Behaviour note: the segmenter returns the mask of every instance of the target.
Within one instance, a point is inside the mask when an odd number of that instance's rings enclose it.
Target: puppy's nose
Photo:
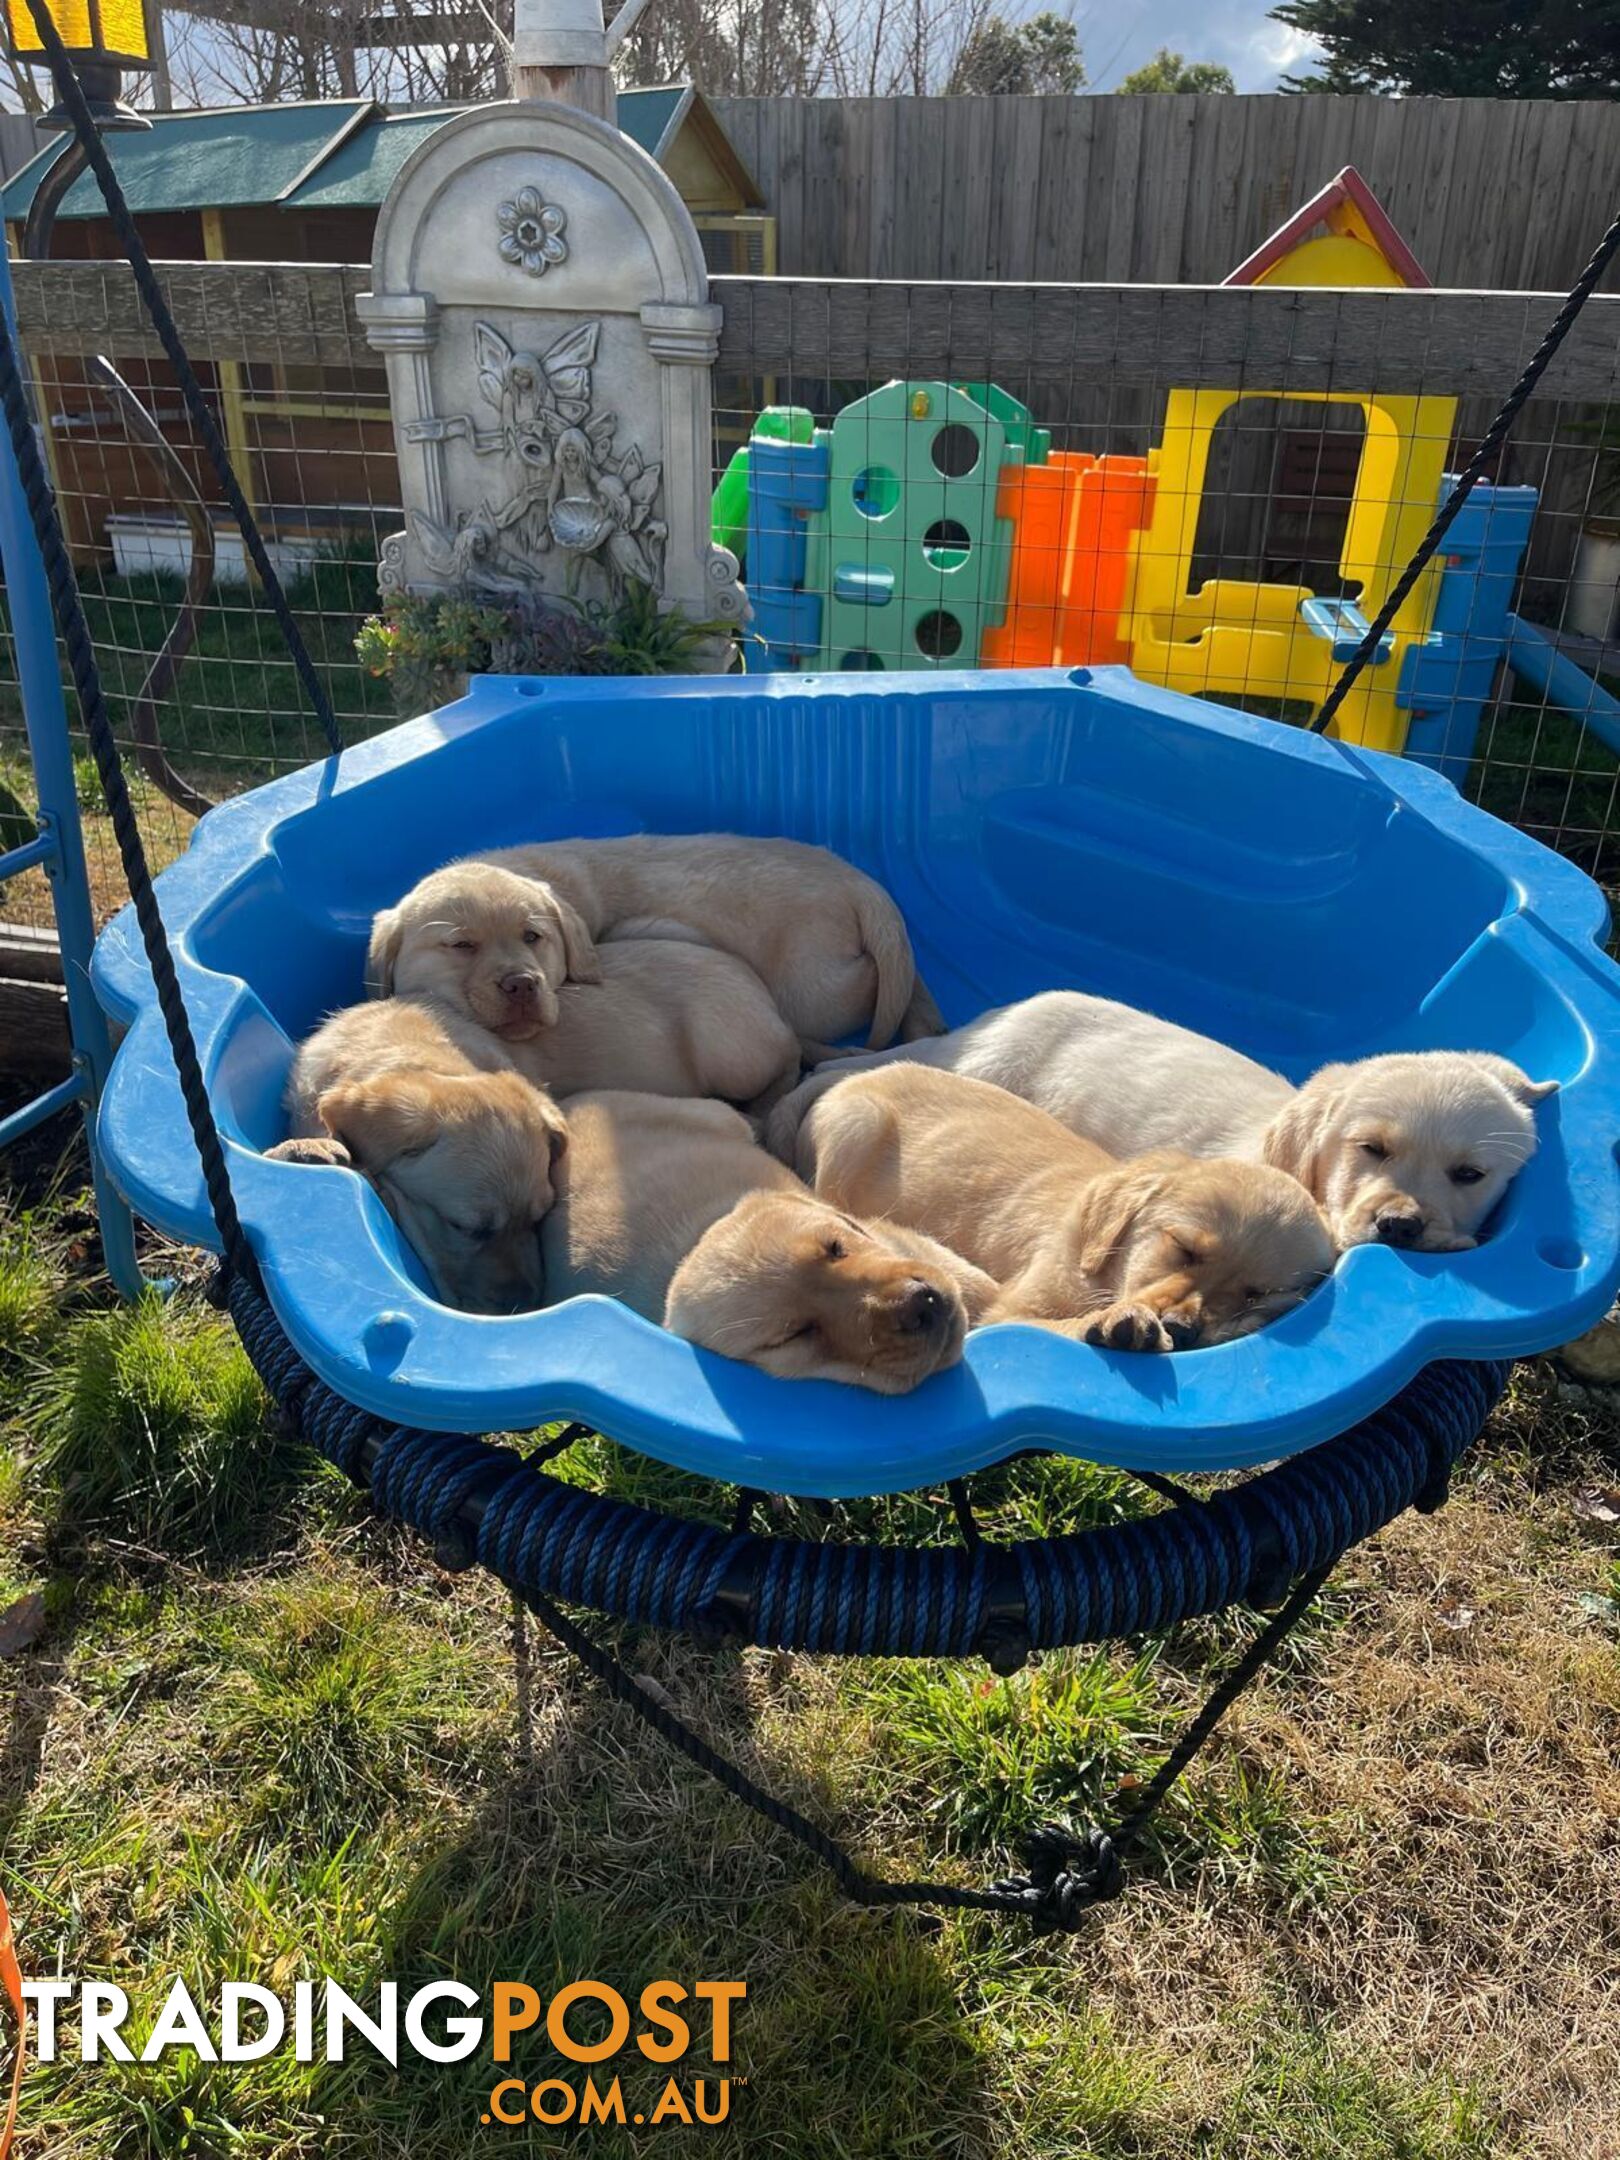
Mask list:
[[[1421,1214],[1386,1211],[1375,1218],[1374,1227],[1379,1241],[1398,1248],[1410,1248],[1416,1246],[1424,1233],[1427,1224]]]
[[[533,1001],[537,995],[540,979],[530,971],[514,970],[500,977],[499,988],[505,996],[519,1002]]]
[[[944,1295],[932,1285],[919,1280],[914,1282],[898,1306],[896,1318],[900,1331],[907,1334],[922,1334],[936,1331],[944,1324],[949,1309]]]

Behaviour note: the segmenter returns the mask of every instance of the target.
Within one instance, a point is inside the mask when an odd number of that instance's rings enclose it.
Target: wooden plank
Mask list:
[[[869,209],[872,276],[889,279],[902,272],[896,256],[896,164],[901,100],[889,98],[872,100],[871,141],[871,191]]]
[[[947,276],[976,279],[989,273],[992,214],[997,184],[995,161],[995,106],[1002,101],[989,97],[966,97],[946,102],[947,139],[941,211],[943,238],[942,257]]]
[[[1443,391],[1500,399],[1513,384],[1563,295],[1255,288],[719,279],[712,288],[725,313],[719,365],[746,371],[807,365],[807,354],[833,376],[859,379],[911,373],[986,374],[993,354],[1003,367],[1034,378],[1263,385],[1287,391],[1369,384],[1388,391]],[[1611,400],[1620,374],[1620,295],[1591,300],[1534,394],[1540,398]]]
[[[1024,372],[1164,382],[1172,354],[1176,379],[1190,383],[1259,382],[1272,370],[1280,387],[1318,388],[1362,379],[1389,390],[1428,388],[1498,398],[1509,388],[1562,299],[1562,293],[1248,291],[1195,286],[1072,285],[721,279],[712,284],[726,315],[721,367],[806,372],[811,364],[857,378],[951,365],[980,373],[992,348]],[[375,364],[351,311],[370,274],[361,266],[279,266],[220,263],[157,266],[188,347],[200,358],[278,358],[332,365]],[[157,349],[127,272],[112,264],[52,262],[13,266],[24,347],[32,354],[142,354]],[[1614,398],[1620,335],[1620,298],[1604,295],[1589,303],[1536,395],[1603,402]]]
[[[61,983],[62,975],[60,948],[55,929],[0,920],[0,979]]]
[[[896,112],[894,241],[893,246],[893,276],[936,279],[944,274],[942,208],[944,180],[945,131],[938,118],[937,101],[910,98],[891,100]]]
[[[1175,283],[1180,275],[1182,236],[1187,225],[1193,149],[1199,98],[1174,94],[1144,98],[1140,102],[1152,108],[1159,125],[1144,142],[1143,173],[1153,175],[1157,212],[1150,220],[1140,221],[1135,251],[1135,273],[1153,282]],[[1035,276],[1038,268],[1032,261],[1026,275]]]
[[[1038,97],[1008,96],[992,98],[995,122],[993,140],[994,166],[997,178],[992,195],[993,206],[989,274],[1002,280],[1026,280],[1035,276],[1035,227],[1038,208],[1042,135],[1041,107],[1050,101]]]
[[[67,1076],[72,1056],[65,990],[51,983],[0,977],[0,1073],[29,1080],[54,1080]]]
[[[185,345],[195,359],[267,357],[339,368],[377,365],[352,308],[355,296],[371,287],[368,266],[172,263],[157,266],[157,273]],[[22,343],[33,354],[79,355],[100,351],[117,358],[153,356],[162,350],[146,316],[127,265],[122,262],[15,262],[12,267]]]

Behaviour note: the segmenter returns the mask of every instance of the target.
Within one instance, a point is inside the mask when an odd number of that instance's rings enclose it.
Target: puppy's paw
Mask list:
[[[353,1167],[352,1158],[343,1143],[331,1137],[307,1137],[290,1139],[265,1150],[268,1159],[310,1165]]]
[[[1126,1351],[1169,1352],[1175,1345],[1172,1336],[1157,1313],[1144,1304],[1124,1301],[1089,1317],[1083,1339],[1094,1346]]]

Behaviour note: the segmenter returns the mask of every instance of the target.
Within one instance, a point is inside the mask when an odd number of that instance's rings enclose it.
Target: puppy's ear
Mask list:
[[[374,919],[368,949],[364,986],[367,997],[385,998],[393,994],[394,978],[404,933],[401,908],[382,910]]]
[[[1123,1266],[1140,1213],[1160,1183],[1161,1172],[1135,1161],[1103,1174],[1084,1186],[1069,1224],[1082,1272],[1100,1287],[1111,1291],[1121,1279]]]
[[[553,1184],[557,1184],[563,1169],[569,1145],[569,1133],[567,1124],[562,1112],[548,1103],[546,1114],[548,1137],[549,1166]]]
[[[1331,1064],[1310,1077],[1267,1128],[1262,1138],[1262,1161],[1293,1177],[1320,1202],[1321,1156],[1340,1100],[1341,1082],[1348,1068]]]
[[[1560,1084],[1557,1080],[1533,1081],[1518,1065],[1504,1057],[1489,1053],[1473,1053],[1475,1061],[1501,1083],[1515,1100],[1526,1107],[1532,1107],[1557,1092]]]
[[[603,980],[596,946],[584,919],[574,907],[553,890],[552,897],[556,910],[563,941],[568,979],[579,983],[598,984]]]
[[[380,1172],[401,1157],[424,1149],[436,1135],[439,1120],[432,1090],[421,1078],[393,1073],[370,1081],[339,1083],[325,1091],[316,1102],[316,1113],[331,1135],[346,1148],[355,1166],[368,1174]]]

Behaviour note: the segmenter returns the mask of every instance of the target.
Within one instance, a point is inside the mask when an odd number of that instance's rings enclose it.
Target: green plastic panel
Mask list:
[[[994,513],[1002,466],[1020,460],[999,419],[965,391],[941,382],[895,382],[844,409],[833,422],[828,509],[809,518],[806,587],[824,596],[820,669],[920,670],[976,666],[984,633],[1002,619],[1008,594],[1013,526]]]

